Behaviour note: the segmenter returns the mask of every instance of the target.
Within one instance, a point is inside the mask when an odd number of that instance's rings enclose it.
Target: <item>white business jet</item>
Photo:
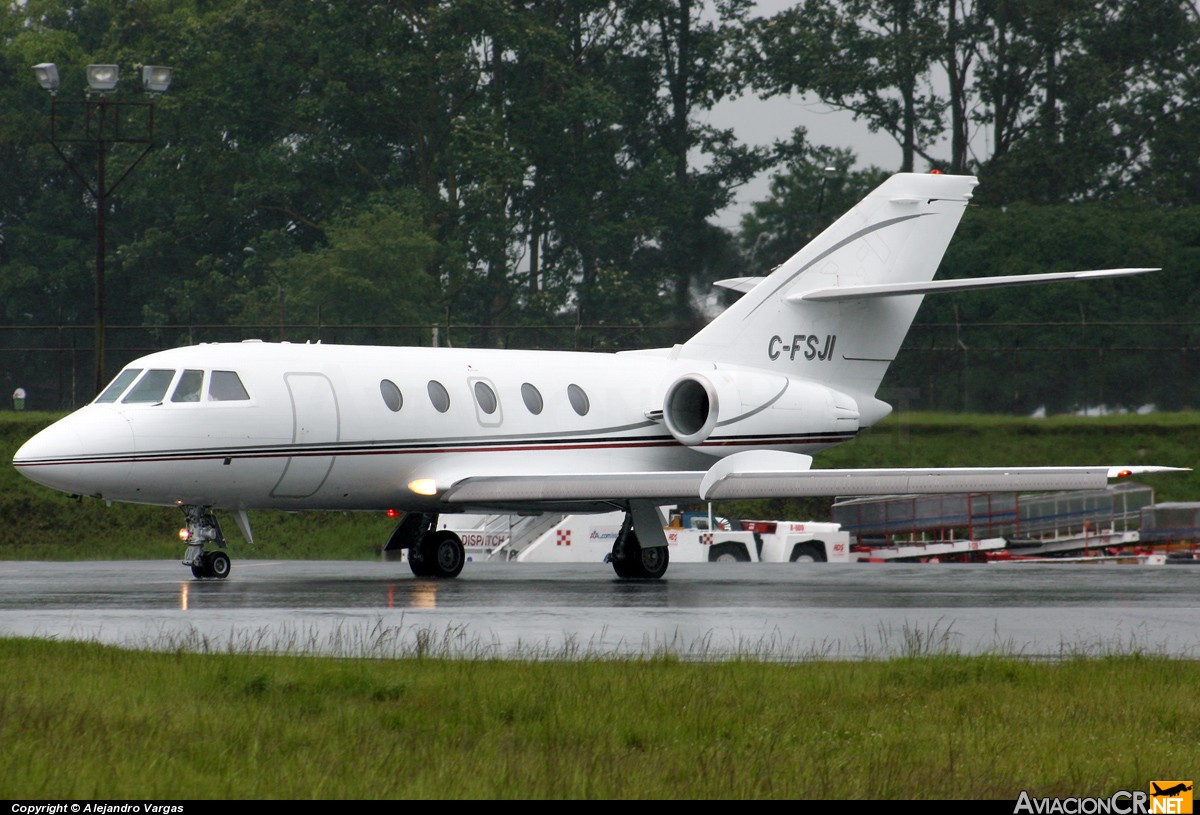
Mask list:
[[[659,506],[746,497],[867,495],[922,492],[1093,489],[1126,474],[1176,468],[1112,466],[846,470],[810,469],[812,453],[845,442],[892,410],[874,395],[925,294],[987,287],[1132,275],[1153,269],[1124,269],[941,281],[931,280],[977,183],[968,176],[901,174],[892,177],[767,277],[721,281],[743,296],[692,338],[675,347],[613,354],[483,349],[372,347],[260,342],[202,344],[154,353],[131,362],[94,401],[39,433],[18,450],[13,465],[34,481],[65,492],[111,501],[180,506],[185,516],[186,564],[197,577],[225,578],[232,568],[215,510],[231,512],[247,541],[253,541],[247,510],[398,510],[404,513],[386,548],[405,550],[414,576],[455,578],[464,565],[464,547],[455,532],[438,529],[438,513],[626,512],[610,561],[621,578],[661,578],[669,563]]]

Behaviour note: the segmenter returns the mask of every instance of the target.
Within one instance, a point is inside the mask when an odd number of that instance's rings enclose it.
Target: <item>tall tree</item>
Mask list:
[[[901,172],[913,171],[917,156],[934,163],[932,144],[941,133],[941,118],[944,101],[932,88],[932,65],[957,41],[946,38],[936,3],[929,0],[807,0],[770,17],[756,19],[750,26],[758,51],[751,64],[756,76],[755,86],[769,94],[814,92],[826,104],[851,112],[874,132],[888,133],[901,146]]]

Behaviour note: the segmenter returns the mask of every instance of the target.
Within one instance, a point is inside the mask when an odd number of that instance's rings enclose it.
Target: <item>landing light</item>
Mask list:
[[[185,542],[189,540],[191,536],[190,531],[186,528],[181,528],[178,533],[180,540]]]
[[[437,492],[437,485],[435,479],[424,478],[414,480],[408,484],[408,488],[415,494],[426,496],[434,496]]]

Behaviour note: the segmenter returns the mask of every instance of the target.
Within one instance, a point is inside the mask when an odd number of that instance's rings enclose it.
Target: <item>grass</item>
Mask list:
[[[916,799],[1016,799],[1022,789],[1032,796],[1106,796],[1119,789],[1146,790],[1149,778],[1191,778],[1200,734],[1200,664],[1134,653],[1042,663],[999,655],[971,657],[932,653],[883,661],[799,662],[736,659],[710,663],[655,656],[615,660],[501,660],[420,656],[384,660],[245,653],[138,652],[94,644],[0,639],[0,773],[6,797],[17,799]]]

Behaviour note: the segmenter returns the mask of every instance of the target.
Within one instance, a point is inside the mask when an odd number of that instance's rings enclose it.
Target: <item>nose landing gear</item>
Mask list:
[[[218,520],[209,507],[202,507],[185,504],[182,508],[185,516],[186,525],[180,532],[180,537],[188,544],[182,564],[190,567],[194,577],[223,579],[228,577],[232,569],[231,558],[222,550],[226,545],[226,540],[221,530]],[[221,548],[213,551],[206,551],[205,546],[210,542]]]

